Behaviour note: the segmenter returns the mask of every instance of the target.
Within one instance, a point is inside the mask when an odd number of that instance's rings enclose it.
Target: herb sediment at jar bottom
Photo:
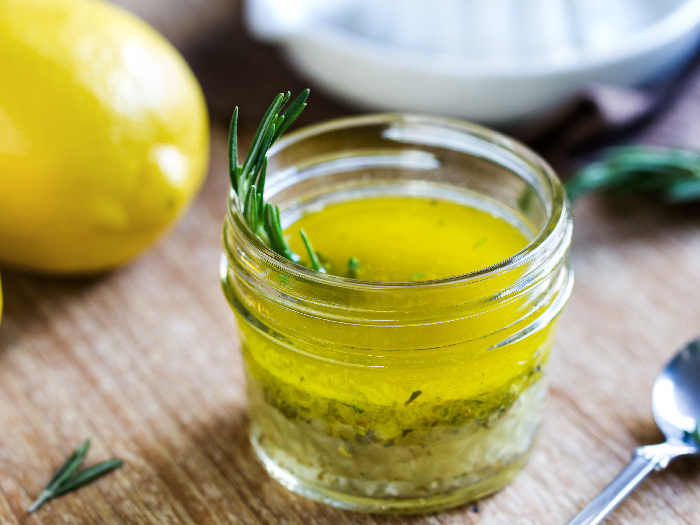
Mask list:
[[[418,498],[437,493],[444,493],[478,484],[481,480],[510,476],[519,469],[532,445],[546,393],[546,383],[543,371],[546,364],[544,360],[536,368],[495,392],[490,392],[473,399],[440,399],[423,392],[410,402],[382,406],[370,404],[350,405],[336,399],[313,396],[284,384],[265,374],[248,376],[249,409],[251,413],[253,442],[268,460],[310,484],[318,483],[354,495],[377,498]],[[386,434],[386,427],[396,430]],[[504,481],[496,479],[496,485]]]

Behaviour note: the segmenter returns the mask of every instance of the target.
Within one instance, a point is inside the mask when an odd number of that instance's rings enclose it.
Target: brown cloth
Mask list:
[[[526,128],[511,130],[512,134],[531,145],[560,170],[567,171],[591,156],[591,150],[620,143],[640,143],[696,149],[700,149],[700,53],[681,72],[655,85],[637,89],[606,85],[592,85],[582,88],[581,93],[567,101]]]

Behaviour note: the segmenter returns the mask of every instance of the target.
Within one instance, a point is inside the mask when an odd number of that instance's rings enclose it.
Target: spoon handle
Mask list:
[[[652,470],[665,468],[673,455],[669,455],[668,443],[663,444],[640,447],[635,450],[631,461],[605,489],[568,523],[568,525],[595,525],[600,523]]]

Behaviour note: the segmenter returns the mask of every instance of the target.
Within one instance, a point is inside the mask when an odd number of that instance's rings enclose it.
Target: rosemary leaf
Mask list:
[[[308,238],[304,230],[300,228],[299,232],[308,254],[312,265],[313,269],[322,273],[326,273],[326,270],[321,263]]]
[[[281,226],[280,219],[279,208],[269,203],[265,203],[264,210],[264,227],[266,235],[269,241],[269,247],[277,253],[294,262],[300,262],[300,257],[292,251],[286,240]]]
[[[257,232],[259,227],[258,206],[257,192],[255,186],[250,186],[244,199],[243,210],[243,214],[247,223],[254,232]]]
[[[608,150],[603,158],[584,167],[565,183],[568,196],[573,201],[584,195],[593,191],[605,191],[616,195],[625,194],[648,194],[655,195],[667,203],[676,203],[700,200],[700,153],[688,150],[647,146],[626,146]]]
[[[124,465],[123,460],[116,458],[112,458],[85,469],[77,473],[69,479],[54,491],[52,498],[58,497],[75,490]]]
[[[123,465],[123,460],[114,458],[80,471],[78,469],[87,455],[91,444],[91,439],[87,438],[85,442],[78,446],[57,471],[41,494],[28,508],[28,513],[33,513],[50,500],[77,489],[105,474]]]
[[[300,114],[306,106],[306,101],[309,95],[310,91],[309,89],[304,89],[288,107],[278,120],[277,130],[275,134],[273,142],[277,140],[279,137]]]
[[[264,157],[260,169],[255,185],[258,193],[262,196],[264,189],[266,180],[267,166],[267,159],[268,158]]]
[[[251,148],[246,158],[242,167],[242,178],[246,178],[247,175],[251,173],[256,161],[259,157],[259,152],[261,151],[263,141],[276,120],[276,115],[279,111],[285,99],[284,95],[278,94],[266,112],[257,130],[253,140]],[[264,149],[263,154],[268,153]]]
[[[67,479],[74,475],[74,474],[81,464],[88,453],[91,443],[91,439],[87,438],[85,442],[78,446],[53,476],[46,488],[39,499],[46,497],[50,498],[54,491]]]
[[[232,187],[236,192],[238,192],[240,172],[238,167],[237,144],[237,130],[238,110],[237,106],[234,110],[229,131],[228,147],[229,163],[229,174]]]
[[[264,166],[266,166],[266,155],[273,142],[275,130],[274,126],[270,126],[262,136],[258,149],[252,163],[252,168],[250,176],[250,184],[253,184],[257,187]]]

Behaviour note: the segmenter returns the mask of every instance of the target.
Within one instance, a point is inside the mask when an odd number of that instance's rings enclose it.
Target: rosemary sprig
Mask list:
[[[700,200],[700,153],[684,149],[643,146],[625,146],[611,149],[603,158],[584,167],[565,183],[568,196],[572,201],[592,191],[601,190],[616,194],[629,193],[644,193],[656,195],[663,201],[671,204]]]
[[[85,442],[78,446],[57,471],[47,486],[36,500],[28,507],[28,512],[32,513],[39,509],[42,505],[50,500],[75,490],[122,466],[124,462],[120,459],[114,458],[100,463],[88,468],[78,471],[90,448],[91,439],[87,438]]]
[[[229,154],[229,171],[232,189],[236,193],[243,217],[253,233],[257,236],[273,251],[294,262],[300,262],[300,256],[292,251],[288,244],[281,226],[279,207],[265,201],[263,196],[267,169],[267,151],[299,115],[306,106],[309,90],[305,89],[287,107],[283,112],[282,109],[290,99],[290,93],[277,95],[266,112],[254,136],[251,147],[242,165],[238,165],[237,133],[238,107],[234,109],[230,127],[228,148]],[[318,271],[325,271],[305,234],[300,232],[311,260],[312,267]]]

